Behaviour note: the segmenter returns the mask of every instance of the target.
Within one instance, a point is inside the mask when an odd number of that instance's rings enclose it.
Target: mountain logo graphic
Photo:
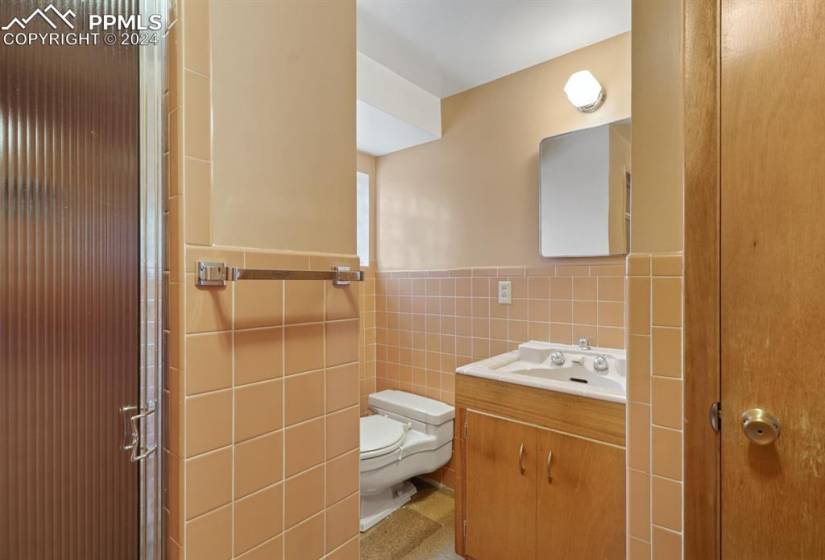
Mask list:
[[[52,18],[56,18],[71,29],[75,28],[73,21],[68,18],[74,19],[77,15],[69,8],[65,13],[54,7],[54,4],[50,4],[44,9],[38,8],[27,17],[22,19],[15,17],[6,25],[1,28],[5,32],[15,26],[22,30],[34,19],[38,17],[45,21],[52,29],[57,29],[57,24],[48,16],[51,14]]]

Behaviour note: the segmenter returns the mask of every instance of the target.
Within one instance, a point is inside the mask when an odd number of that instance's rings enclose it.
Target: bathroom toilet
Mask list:
[[[408,502],[417,490],[409,479],[418,475],[432,472],[445,465],[451,459],[455,408],[442,402],[398,390],[385,390],[369,395],[368,403],[373,415],[360,418],[360,469],[361,503],[360,530],[365,531]]]

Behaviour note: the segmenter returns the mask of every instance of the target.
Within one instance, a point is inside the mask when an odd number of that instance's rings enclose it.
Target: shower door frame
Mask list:
[[[166,532],[162,522],[163,497],[166,486],[165,465],[163,461],[164,436],[166,423],[163,394],[167,368],[166,318],[167,284],[165,280],[166,260],[165,214],[167,207],[167,131],[165,93],[167,86],[166,55],[170,0],[139,0],[139,13],[144,14],[161,14],[164,22],[163,30],[159,35],[157,44],[139,47],[139,115],[140,222],[140,350],[139,409],[154,412],[143,418],[140,433],[142,449],[155,449],[140,462],[139,517],[139,559],[144,560],[159,560],[164,559]]]

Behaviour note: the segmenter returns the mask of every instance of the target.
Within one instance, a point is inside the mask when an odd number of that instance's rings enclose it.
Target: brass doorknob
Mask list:
[[[756,408],[745,411],[742,415],[742,427],[745,434],[752,442],[758,445],[769,445],[776,441],[780,434],[781,429],[781,425],[778,419],[768,412],[759,408]]]

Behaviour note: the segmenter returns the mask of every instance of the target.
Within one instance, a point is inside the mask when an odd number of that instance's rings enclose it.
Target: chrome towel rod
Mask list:
[[[225,286],[227,282],[242,280],[332,280],[335,285],[347,285],[354,281],[364,281],[364,271],[352,270],[347,266],[337,265],[330,271],[316,270],[284,270],[250,269],[231,267],[222,262],[198,261],[196,285],[203,287]]]

